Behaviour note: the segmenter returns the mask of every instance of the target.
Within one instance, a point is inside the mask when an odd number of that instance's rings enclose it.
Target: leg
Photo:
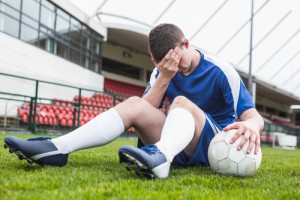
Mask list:
[[[133,126],[143,133],[141,137],[144,143],[152,143],[159,140],[162,127],[166,116],[146,101],[138,97],[130,97],[130,98],[111,109],[99,115],[86,124],[68,134],[53,140],[53,142],[58,148],[60,150],[65,153],[70,153],[82,149],[100,146],[107,144],[119,137],[124,131]]]
[[[47,165],[62,166],[66,165],[69,152],[70,153],[82,149],[104,145],[112,141],[122,134],[124,130],[134,125],[138,129],[144,133],[141,136],[144,143],[153,143],[159,140],[162,127],[165,120],[165,115],[144,100],[138,97],[132,97],[113,108],[99,115],[86,124],[75,130],[65,135],[52,140],[49,138],[40,138],[32,140],[25,140],[14,137],[9,137],[5,138],[5,146],[9,148],[11,152],[15,152],[21,158],[26,158],[30,163],[35,162],[41,165]]]
[[[173,103],[170,108],[170,111],[176,108],[182,108],[186,110],[191,113],[194,119],[195,123],[195,130],[192,138],[189,144],[188,143],[184,150],[185,155],[189,158],[193,155],[197,148],[199,143],[202,132],[204,126],[206,121],[206,117],[204,112],[197,106],[189,100],[186,98],[182,96],[177,96],[179,97],[176,97]],[[175,137],[173,136],[168,136],[171,137]],[[168,133],[171,134],[173,133]],[[185,133],[180,133],[183,134]]]
[[[162,129],[165,122],[166,117],[164,113],[159,110],[143,99],[138,97],[130,97],[128,102],[124,103],[118,104],[115,108],[121,117],[126,128],[130,128],[132,126],[136,128],[140,134],[139,136],[144,144],[151,144],[155,143],[159,141]],[[133,109],[132,105],[135,105]]]
[[[120,148],[119,153],[121,161],[128,162],[132,164],[136,163],[137,167],[133,167],[140,173],[139,167],[140,169],[147,168],[146,172],[148,176],[154,175],[160,178],[165,178],[168,176],[170,164],[175,156],[183,150],[185,151],[187,156],[192,156],[196,150],[199,143],[200,136],[206,120],[204,112],[186,98],[181,96],[179,96],[174,100],[162,130],[160,141],[153,145],[143,147],[141,150],[133,147],[127,146]]]

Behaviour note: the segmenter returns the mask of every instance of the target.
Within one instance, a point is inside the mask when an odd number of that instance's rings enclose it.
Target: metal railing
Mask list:
[[[50,105],[54,107],[69,108],[72,110],[72,123],[71,130],[76,128],[81,125],[81,110],[102,109],[102,111],[116,105],[116,102],[120,102],[129,97],[127,96],[89,89],[85,88],[81,88],[63,84],[40,80],[8,74],[2,73],[0,71],[0,99],[10,101],[17,102],[16,105],[12,105],[13,109],[21,108],[26,101],[29,106],[29,113],[28,122],[26,122],[26,129],[34,133],[36,132],[38,123],[37,124],[38,106],[45,105]],[[300,129],[290,128],[291,127],[280,126],[275,124],[265,123],[263,131],[269,135],[273,132],[283,132],[288,134],[295,135],[300,139]],[[87,102],[81,101],[87,98],[91,98],[95,94],[111,96],[112,103],[109,105],[97,105]],[[7,113],[7,105],[5,105],[5,111],[1,114],[4,115],[4,123],[6,123]],[[165,104],[162,110],[165,114],[169,108],[169,104]],[[68,103],[67,105],[62,105],[56,104],[57,102]],[[57,127],[61,132],[61,127]],[[77,100],[73,100],[75,96]],[[14,115],[18,117],[18,113]]]
[[[91,106],[96,107],[104,107],[108,109],[109,106],[104,106],[91,104],[87,103],[87,102],[83,104],[83,100],[87,98],[91,98],[92,95],[99,94],[103,95],[110,96],[112,101],[109,107],[116,105],[116,95],[111,93],[83,88],[75,87],[69,85],[40,80],[8,74],[2,73],[0,71],[0,99],[9,101],[13,102],[20,107],[24,106],[19,104],[27,102],[29,105],[29,112],[28,129],[35,134],[37,126],[37,109],[39,105],[50,105],[55,107],[61,107],[72,108],[73,112],[73,122],[72,129],[77,128],[80,124],[81,110],[85,107]],[[67,106],[55,105],[54,106],[53,101],[58,102],[65,102],[69,103]],[[5,106],[5,111],[0,114],[4,115],[5,123],[6,123],[7,114],[6,112],[7,108]],[[78,97],[75,102],[74,97]]]

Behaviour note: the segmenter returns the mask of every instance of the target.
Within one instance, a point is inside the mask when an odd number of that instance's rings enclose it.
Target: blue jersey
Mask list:
[[[244,111],[251,108],[254,108],[254,104],[250,95],[237,72],[231,64],[213,56],[209,56],[199,52],[202,56],[198,65],[192,73],[186,76],[178,72],[170,82],[165,94],[171,103],[172,103],[176,96],[184,96],[196,104],[201,109],[208,114],[223,128],[229,124],[233,123],[241,114]],[[159,72],[157,68],[155,68],[152,73],[150,81],[144,94],[148,92],[158,77]]]

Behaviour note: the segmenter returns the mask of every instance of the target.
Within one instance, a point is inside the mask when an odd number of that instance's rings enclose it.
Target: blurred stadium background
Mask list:
[[[290,149],[300,145],[300,90],[299,67],[300,59],[299,52],[300,37],[299,13],[299,5],[294,1],[285,2],[279,1],[243,1],[185,1],[181,0],[151,1],[142,1],[130,0],[126,1],[106,0],[96,1],[64,0],[0,0],[0,129],[4,131],[14,131],[40,133],[66,133],[87,122],[97,115],[133,95],[141,96],[152,72],[153,66],[147,51],[147,38],[151,27],[163,22],[172,22],[183,28],[193,46],[214,54],[234,64],[252,94],[256,107],[265,120],[265,126],[261,137],[262,143],[271,145],[275,142]],[[161,112],[167,112],[169,105],[167,100]],[[126,132],[135,134],[135,130],[131,128]]]

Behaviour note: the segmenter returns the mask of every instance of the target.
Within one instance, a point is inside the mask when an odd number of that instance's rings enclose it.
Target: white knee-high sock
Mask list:
[[[191,113],[186,110],[182,108],[175,108],[170,111],[166,119],[162,132],[160,141],[156,143],[159,150],[166,156],[167,160],[171,163],[174,157],[184,149],[185,149],[192,139],[194,135],[195,128],[195,124],[194,119]]]
[[[52,141],[57,148],[63,153],[69,153],[73,152],[77,150],[88,148],[99,146],[106,144],[114,140],[121,135],[124,131],[124,125],[122,120],[120,116],[117,111],[113,107],[107,111],[97,116],[93,119],[87,123],[75,130],[63,136],[53,139]]]

